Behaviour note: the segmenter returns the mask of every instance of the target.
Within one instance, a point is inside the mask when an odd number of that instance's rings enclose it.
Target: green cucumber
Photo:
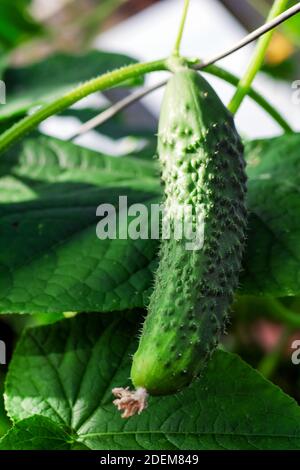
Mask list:
[[[136,392],[116,388],[113,392],[119,398],[114,402],[126,417],[141,411],[146,405],[146,394],[163,395],[175,393],[187,385],[200,374],[217,345],[227,323],[227,313],[237,287],[245,238],[247,212],[245,205],[246,186],[245,165],[243,157],[243,147],[231,115],[206,80],[195,71],[186,68],[175,72],[167,85],[161,111],[158,136],[158,153],[165,192],[165,217],[173,222],[170,239],[161,240],[160,263],[156,274],[154,290],[151,297],[138,348],[133,358],[131,376]],[[174,235],[176,215],[187,204],[191,205],[194,213],[201,214],[202,225],[193,217],[195,229],[200,230],[204,236],[202,249],[187,250],[187,238],[177,239]]]

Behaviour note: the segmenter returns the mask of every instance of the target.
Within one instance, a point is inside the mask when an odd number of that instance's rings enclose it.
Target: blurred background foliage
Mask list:
[[[27,62],[58,50],[73,52],[78,52],[90,47],[95,37],[102,31],[135,14],[148,6],[161,0],[54,0],[50,2],[46,0],[0,0],[0,52],[2,56],[10,51],[14,51],[13,58],[14,62],[21,63]],[[292,78],[300,67],[299,54],[300,40],[300,18],[298,14],[282,25],[274,36],[268,52],[264,67],[264,71],[274,77],[288,79]],[[271,0],[218,0],[223,3],[240,22],[249,31],[261,24],[270,7]],[[298,2],[295,0],[290,0],[290,6]]]
[[[9,0],[0,0],[0,51],[3,53],[12,49],[24,42],[31,39],[42,32],[42,27],[40,23],[34,19],[29,10],[31,4],[31,0],[17,0],[13,2]]]

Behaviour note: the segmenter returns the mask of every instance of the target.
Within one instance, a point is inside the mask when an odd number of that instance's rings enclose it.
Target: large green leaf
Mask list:
[[[161,193],[157,169],[153,162],[128,157],[116,158],[105,156],[70,143],[44,137],[26,140],[2,156],[0,160],[0,259],[2,275],[0,279],[0,312],[25,312],[29,313],[75,311],[108,311],[145,306],[151,288],[158,246],[156,240],[112,240],[100,241],[96,236],[96,207],[103,202],[118,205],[118,195],[128,195],[129,202],[144,202],[147,206]],[[249,184],[248,202],[250,210],[249,234],[241,285],[241,293],[261,294],[278,296],[299,295],[300,289],[299,216],[300,212],[299,183],[299,153],[300,135],[296,134],[268,140],[256,141],[247,145]]]
[[[246,147],[249,181],[248,203],[251,213],[250,217],[248,242],[244,265],[245,270],[242,279],[242,292],[255,294],[259,293],[271,295],[278,297],[293,295],[299,295],[300,291],[300,197],[299,193],[300,181],[300,134],[293,134],[275,138],[249,142]]]
[[[21,115],[27,112],[31,108],[45,103],[61,95],[76,86],[81,82],[88,80],[109,71],[134,62],[134,60],[125,55],[94,50],[83,54],[74,55],[62,53],[58,53],[47,58],[41,61],[25,67],[17,67],[9,68],[5,71],[3,79],[7,85],[7,102],[5,106],[0,108],[0,121],[10,118],[16,115]],[[140,84],[142,80],[135,80],[133,84]]]
[[[16,424],[0,441],[0,450],[71,450],[72,437],[61,427],[56,424],[52,421],[42,416],[34,416]]]
[[[0,292],[0,311],[4,313],[21,312],[35,313],[46,312],[116,310],[143,305],[146,299],[157,243],[146,240],[99,240],[96,235],[96,226],[100,219],[95,215],[98,204],[109,203],[118,206],[119,195],[127,195],[129,204],[140,202],[149,205],[159,193],[158,180],[152,177],[155,171],[151,163],[127,157],[120,159],[104,156],[68,143],[43,137],[29,140],[26,144],[6,154],[0,161],[1,182],[0,227],[0,257],[1,269]]]
[[[6,385],[6,407],[11,418],[16,422],[36,414],[44,416],[68,432],[78,442],[92,449],[234,449],[300,449],[300,410],[296,402],[242,361],[238,356],[220,350],[215,353],[204,375],[181,393],[171,396],[151,398],[148,409],[140,415],[127,420],[122,419],[112,403],[111,387],[128,385],[131,356],[136,347],[136,313],[125,316],[116,314],[109,317],[95,314],[82,314],[71,320],[65,320],[54,325],[28,330],[19,342],[9,369]],[[7,441],[3,440],[2,447],[7,446]]]

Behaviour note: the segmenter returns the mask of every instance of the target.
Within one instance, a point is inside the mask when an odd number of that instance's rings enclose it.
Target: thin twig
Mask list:
[[[71,137],[71,139],[83,134],[99,126],[116,115],[116,114],[132,104],[155,90],[160,88],[166,84],[166,80],[160,82],[153,86],[146,87],[135,92],[131,94],[120,100],[113,105],[109,107],[98,115],[91,119],[81,126],[79,130],[76,131],[76,134]]]
[[[152,92],[166,85],[167,79],[154,85],[135,92],[114,104],[104,111],[81,126],[71,138],[72,139],[89,131],[96,127],[97,127],[113,117],[119,112]],[[245,37],[235,45],[229,49],[204,62],[202,62],[194,66],[194,69],[201,70],[228,56],[249,44],[261,36],[279,25],[291,17],[300,12],[300,1],[296,5],[290,8],[276,18],[260,27]]]

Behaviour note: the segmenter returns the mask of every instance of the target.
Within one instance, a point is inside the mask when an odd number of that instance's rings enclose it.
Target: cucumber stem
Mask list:
[[[190,0],[185,0],[184,4],[183,11],[180,24],[179,29],[174,47],[172,56],[179,57],[180,53],[180,47],[184,29],[185,24],[189,6],[190,2]]]
[[[245,97],[248,93],[252,83],[256,75],[260,70],[262,65],[273,34],[275,30],[271,30],[259,39],[253,55],[249,65],[244,75],[241,79],[239,83],[235,93],[230,102],[228,108],[234,115],[238,110]],[[275,18],[279,15],[285,10],[289,0],[275,0],[268,16],[267,22]]]
[[[113,395],[117,398],[113,402],[119,411],[123,411],[122,418],[128,418],[137,414],[141,414],[143,410],[147,408],[148,402],[148,394],[145,388],[140,387],[133,391],[130,390],[129,387],[125,388],[121,388],[117,387],[112,390]]]

